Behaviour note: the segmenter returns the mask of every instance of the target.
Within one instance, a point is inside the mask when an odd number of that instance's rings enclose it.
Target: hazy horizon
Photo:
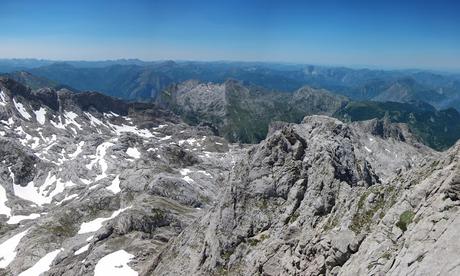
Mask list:
[[[169,60],[287,63],[379,69],[413,69],[451,71],[460,71],[460,18],[456,13],[460,7],[460,3],[453,1],[387,1],[383,2],[363,1],[330,1],[323,3],[312,1],[291,1],[280,3],[268,1],[228,1],[224,2],[206,1],[150,1],[142,0],[129,2],[101,0],[95,1],[13,1],[7,0],[0,3],[2,10],[7,11],[0,18],[0,24],[5,27],[0,35],[0,58],[31,58],[57,60],[84,60],[93,61],[137,58],[146,61]]]
[[[51,59],[31,57],[19,58],[5,58],[0,56],[0,61],[5,60],[31,60],[55,63],[62,63],[85,62],[91,63],[104,62],[111,62],[136,60],[141,62],[150,63],[171,61],[180,63],[184,62],[209,63],[250,63],[272,65],[301,66],[314,66],[336,68],[347,68],[357,70],[371,70],[394,71],[418,71],[416,70],[443,74],[460,74],[460,68],[457,69],[453,68],[434,68],[412,67],[398,67],[374,65],[358,64],[325,64],[317,63],[301,62],[271,61],[247,60],[180,60],[171,58],[169,59],[156,59],[148,60],[137,58],[125,57],[110,59]]]

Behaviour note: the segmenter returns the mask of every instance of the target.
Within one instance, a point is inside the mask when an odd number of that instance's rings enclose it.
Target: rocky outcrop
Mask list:
[[[370,155],[357,132],[363,130],[328,117],[313,116],[305,118],[300,125],[286,125],[276,131],[261,144],[250,149],[242,162],[235,167],[228,181],[228,186],[222,199],[212,211],[181,234],[155,261],[145,275],[204,275],[225,273],[231,275],[312,275],[337,274],[353,255],[358,252],[367,232],[382,218],[394,202],[392,198],[397,196],[393,186],[382,183],[372,164],[376,160],[368,159]],[[417,152],[414,147],[407,145],[406,151]],[[395,138],[394,143],[403,143]],[[383,139],[377,136],[371,136],[375,139]]]

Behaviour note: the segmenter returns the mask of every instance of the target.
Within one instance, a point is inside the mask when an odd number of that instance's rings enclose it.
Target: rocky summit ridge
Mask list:
[[[233,144],[215,135],[215,130],[204,125],[190,126],[162,105],[141,103],[129,103],[96,93],[76,93],[66,89],[40,89],[35,91],[3,77],[0,81],[0,275],[334,275],[456,275],[460,273],[457,257],[460,250],[458,232],[460,188],[460,143],[441,153],[420,143],[405,124],[394,124],[385,119],[348,123],[323,115],[306,116],[299,124],[275,122],[270,125],[266,139],[255,145]],[[191,93],[196,85],[191,83],[183,95]],[[216,108],[228,98],[215,98]],[[309,95],[310,91],[299,91],[299,95]],[[193,108],[200,108],[199,103],[193,103]]]

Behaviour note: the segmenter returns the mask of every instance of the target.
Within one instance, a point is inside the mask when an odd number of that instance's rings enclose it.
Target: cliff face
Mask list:
[[[305,117],[303,124],[283,126],[260,144],[251,148],[241,162],[235,166],[228,180],[228,185],[219,203],[199,221],[185,230],[153,264],[147,272],[156,275],[205,275],[209,274],[250,275],[330,275],[343,274],[348,275],[382,273],[406,274],[414,252],[408,252],[408,248],[423,249],[423,240],[419,246],[415,241],[421,234],[419,228],[425,230],[423,239],[431,239],[426,223],[435,224],[420,207],[431,203],[427,195],[431,194],[438,198],[440,206],[429,206],[431,212],[443,217],[439,207],[445,206],[452,217],[458,216],[454,200],[457,194],[456,183],[449,180],[453,174],[458,174],[458,151],[454,148],[443,156],[419,144],[412,145],[402,141],[404,130],[393,126],[387,129],[374,122],[346,125],[337,120],[321,116]],[[429,266],[420,256],[415,271],[427,272]],[[455,245],[445,247],[437,242],[431,242],[440,250],[455,250]],[[386,133],[395,133],[395,135],[373,135],[376,127]],[[434,179],[446,188],[431,186]],[[429,256],[441,259],[441,251]],[[440,228],[446,230],[448,225],[444,223]],[[447,264],[453,260],[442,259]]]

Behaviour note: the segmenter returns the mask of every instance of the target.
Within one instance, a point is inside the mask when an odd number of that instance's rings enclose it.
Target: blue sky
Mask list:
[[[324,1],[217,0],[213,1],[199,0],[178,1],[130,0],[65,0],[55,1],[39,0],[0,0],[0,58],[27,57],[66,60],[95,60],[125,58],[139,58],[145,60],[172,59],[177,60],[218,60],[269,61],[392,68],[460,69],[460,1],[344,1]]]

